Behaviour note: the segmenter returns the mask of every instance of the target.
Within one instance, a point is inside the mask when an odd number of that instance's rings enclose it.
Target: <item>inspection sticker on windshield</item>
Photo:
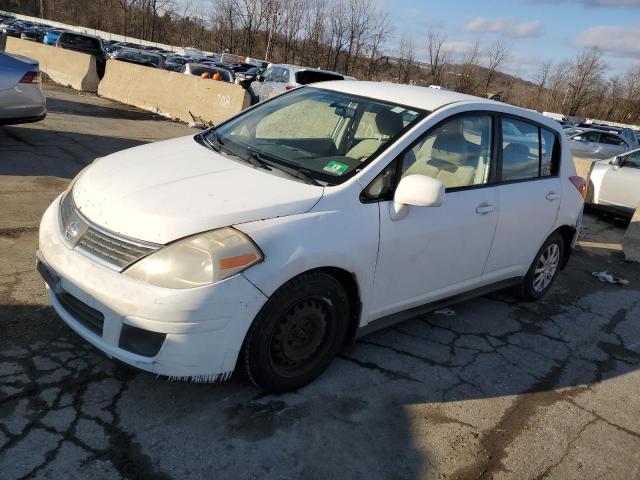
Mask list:
[[[330,161],[323,169],[323,171],[336,175],[341,175],[345,173],[349,168],[349,166],[335,161]]]

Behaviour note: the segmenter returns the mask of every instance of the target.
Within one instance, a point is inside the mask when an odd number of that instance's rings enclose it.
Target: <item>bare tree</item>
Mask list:
[[[460,62],[460,71],[451,73],[457,77],[456,89],[458,92],[470,94],[475,94],[477,89],[477,77],[480,61],[480,47],[478,42],[469,47],[463,55]]]
[[[485,70],[484,89],[484,94],[488,94],[499,68],[503,63],[507,61],[510,55],[510,48],[503,40],[498,40],[488,49],[486,57],[487,57],[487,65]]]
[[[552,65],[552,61],[546,61],[542,63],[542,64],[536,76],[537,89],[536,90],[535,105],[541,105],[542,97],[543,94],[547,85],[549,75],[551,71]]]
[[[438,32],[430,30],[427,36],[427,50],[430,74],[431,74],[431,82],[436,85],[443,85],[444,81],[444,71],[449,59],[449,54],[443,47],[446,40],[446,36],[442,35]]]
[[[580,53],[573,65],[573,69],[568,86],[570,90],[570,100],[568,104],[568,114],[572,116],[576,115],[582,106],[588,105],[594,98],[594,94],[601,85],[602,79],[602,75],[606,67],[602,59],[602,54],[600,50],[596,49],[588,49]]]
[[[409,83],[412,77],[415,64],[415,49],[412,40],[407,36],[403,35],[399,49],[398,62],[398,70],[397,81],[400,83]]]

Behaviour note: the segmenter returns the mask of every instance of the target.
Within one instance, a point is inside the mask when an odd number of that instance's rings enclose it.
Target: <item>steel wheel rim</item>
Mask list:
[[[322,299],[305,299],[293,305],[279,321],[272,335],[269,346],[269,360],[275,370],[280,374],[286,376],[293,376],[304,374],[327,349],[330,342],[326,341],[334,331],[330,306]]]
[[[552,243],[546,248],[540,256],[535,268],[533,278],[533,290],[539,293],[545,290],[551,283],[558,269],[560,258],[560,248],[557,243]]]

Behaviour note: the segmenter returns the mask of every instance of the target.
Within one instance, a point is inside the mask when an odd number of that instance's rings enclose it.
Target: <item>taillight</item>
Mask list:
[[[288,84],[284,86],[286,91],[292,90],[298,87],[296,84]]]
[[[27,84],[38,83],[40,80],[40,73],[37,71],[30,71],[25,74],[21,79],[19,83],[23,83]]]
[[[571,182],[576,188],[582,197],[586,200],[587,194],[587,184],[586,180],[582,177],[578,176],[571,176],[570,179]]]

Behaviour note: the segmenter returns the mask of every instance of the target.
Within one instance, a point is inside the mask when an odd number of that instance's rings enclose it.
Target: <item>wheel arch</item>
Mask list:
[[[563,253],[563,257],[560,266],[562,271],[567,265],[570,258],[572,249],[571,248],[572,243],[577,231],[575,227],[567,225],[563,225],[556,229],[553,233],[558,233],[562,237],[564,245]]]

